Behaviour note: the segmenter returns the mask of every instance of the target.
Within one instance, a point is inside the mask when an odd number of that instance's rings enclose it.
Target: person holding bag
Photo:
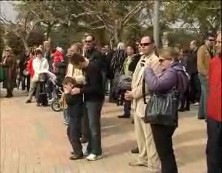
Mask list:
[[[147,123],[150,123],[157,152],[161,161],[161,165],[162,173],[177,173],[178,171],[173,149],[172,138],[174,132],[178,124],[178,101],[179,95],[185,93],[188,83],[188,77],[182,66],[178,61],[178,53],[175,49],[171,48],[166,48],[159,51],[159,61],[161,65],[163,70],[161,75],[157,76],[149,66],[149,63],[144,71],[145,83],[148,88],[152,94],[147,104],[144,121]]]

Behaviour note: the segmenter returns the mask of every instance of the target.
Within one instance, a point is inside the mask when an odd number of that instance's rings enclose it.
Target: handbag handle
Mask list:
[[[147,104],[146,99],[145,85],[145,77],[142,82],[142,92],[144,104]]]

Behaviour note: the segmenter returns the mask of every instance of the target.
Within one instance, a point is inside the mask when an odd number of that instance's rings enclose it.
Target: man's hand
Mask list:
[[[80,93],[80,88],[73,88],[71,91],[71,95],[81,94]]]
[[[124,95],[126,100],[133,100],[132,92],[130,91],[126,91],[125,95]]]

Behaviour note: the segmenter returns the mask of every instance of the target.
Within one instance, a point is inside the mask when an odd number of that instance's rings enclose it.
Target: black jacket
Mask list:
[[[192,50],[188,56],[186,63],[186,68],[189,75],[190,73],[190,75],[198,73],[197,66],[197,52],[198,48],[197,50],[193,51]]]
[[[85,55],[85,57],[89,59],[92,62],[94,62],[98,64],[98,68],[99,66],[103,72],[107,72],[108,63],[105,55],[101,53],[101,52],[94,48],[92,50],[88,50]]]
[[[90,61],[88,66],[87,68],[83,70],[83,72],[85,75],[86,81],[86,85],[82,88],[82,92],[84,95],[84,99],[87,101],[99,101],[104,100],[104,93],[103,78],[101,69],[99,67],[98,63]]]
[[[141,57],[141,55],[139,54],[137,54],[133,56],[132,59],[131,63],[129,65],[128,70],[134,73],[134,72],[139,61]]]
[[[70,117],[81,116],[82,110],[83,100],[83,96],[82,94],[74,95],[69,94],[65,94],[65,100],[68,106],[67,108],[67,112]]]

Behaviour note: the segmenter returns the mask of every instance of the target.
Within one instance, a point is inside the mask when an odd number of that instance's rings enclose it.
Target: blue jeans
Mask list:
[[[206,107],[207,101],[207,96],[208,90],[207,92],[208,82],[205,76],[199,73],[198,77],[199,77],[201,88],[201,94],[199,107],[198,114],[198,118],[202,119],[207,117]]]
[[[85,102],[86,110],[89,122],[89,141],[87,149],[88,153],[97,155],[101,155],[102,154],[101,141],[101,111],[103,104],[103,100],[101,101],[97,101],[91,102],[93,101],[87,101]]]
[[[64,109],[63,112],[64,121],[67,123],[69,123],[70,118],[68,114],[67,109]]]

